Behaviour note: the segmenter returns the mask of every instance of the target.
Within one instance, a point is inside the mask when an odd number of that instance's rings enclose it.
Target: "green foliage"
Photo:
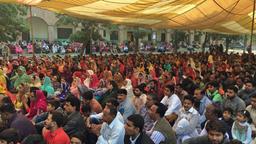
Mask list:
[[[22,32],[24,32],[28,30],[28,26],[26,20],[25,21],[25,17],[27,14],[27,7],[19,5],[11,4],[0,4],[0,41],[15,41],[18,35]]]

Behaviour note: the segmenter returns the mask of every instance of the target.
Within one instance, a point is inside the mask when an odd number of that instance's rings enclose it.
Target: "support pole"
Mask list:
[[[254,2],[253,5],[253,13],[252,20],[251,33],[250,44],[248,52],[250,55],[252,52],[252,46],[253,36],[254,26],[255,12],[255,4],[256,0],[252,1]]]
[[[29,8],[30,12],[30,23],[31,33],[31,37],[33,52],[33,57],[35,53],[34,44],[34,39],[33,30],[32,17],[33,16],[32,13],[32,7],[30,4]]]

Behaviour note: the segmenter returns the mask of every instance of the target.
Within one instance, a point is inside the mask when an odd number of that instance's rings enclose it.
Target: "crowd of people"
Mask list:
[[[57,55],[52,56],[28,57],[21,56],[7,61],[0,61],[0,139],[1,143],[15,143],[30,144],[34,143],[61,144],[189,144],[251,144],[256,143],[256,56],[252,54],[230,54],[213,52],[211,53],[126,54],[122,55],[94,55],[79,57],[66,55],[62,57]]]

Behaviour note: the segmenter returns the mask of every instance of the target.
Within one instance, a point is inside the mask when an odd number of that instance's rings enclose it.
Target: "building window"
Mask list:
[[[106,37],[106,30],[103,30],[103,37]]]
[[[154,32],[152,34],[152,40],[156,40],[157,38],[157,34],[158,33]]]
[[[110,34],[110,40],[118,40],[118,31],[112,31]]]
[[[152,41],[152,33],[151,33],[149,34],[148,35],[148,41]]]
[[[57,28],[57,35],[58,39],[68,39],[72,33],[73,32],[72,28]]]
[[[162,33],[161,36],[161,42],[165,42],[166,38],[166,34],[164,33]]]

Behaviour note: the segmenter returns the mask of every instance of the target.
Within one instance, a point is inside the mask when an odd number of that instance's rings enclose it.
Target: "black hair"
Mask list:
[[[252,121],[250,113],[246,110],[243,110],[236,112],[239,113],[243,115],[243,116],[247,118],[247,122],[250,123],[252,123]]]
[[[226,90],[229,90],[227,89],[232,90],[236,93],[238,92],[238,90],[237,86],[233,85],[231,85],[227,87]]]
[[[111,115],[115,117],[116,117],[117,112],[117,108],[113,106],[109,106],[108,108],[110,112],[108,113]]]
[[[242,142],[236,139],[234,139],[230,141],[226,144],[244,144]]]
[[[110,98],[109,101],[108,99],[106,103],[111,103],[113,105],[111,106],[118,107],[119,106],[119,102],[115,99],[114,98]]]
[[[54,111],[50,113],[52,116],[52,121],[56,122],[56,123],[58,127],[62,127],[64,119],[64,117],[62,113],[55,111]]]
[[[184,95],[183,101],[188,100],[192,102],[193,105],[195,101],[195,98],[191,95],[186,95],[185,97]]]
[[[157,112],[159,114],[161,118],[164,117],[166,110],[167,112],[167,107],[163,104],[158,102],[154,104],[157,106],[156,114]]]
[[[114,80],[110,80],[109,82],[113,87],[113,89],[118,89],[118,85],[117,84]]]
[[[211,120],[213,121],[209,121],[206,126],[206,129],[209,134],[209,131],[214,131],[221,132],[224,136],[226,134],[227,130],[226,125],[223,121],[219,120]]]
[[[223,109],[223,112],[227,111],[228,112],[232,115],[233,115],[233,110],[229,107],[227,107]]]
[[[127,95],[127,90],[125,89],[118,89],[117,91],[117,95],[122,95],[120,94]]]
[[[208,85],[210,85],[216,88],[219,88],[219,85],[217,81],[211,81],[213,82],[209,82]]]
[[[30,135],[23,139],[24,140],[20,143],[23,144],[46,144],[46,142],[45,142],[43,137],[42,136],[42,135],[37,134],[33,134],[31,135]]]
[[[144,124],[144,120],[142,116],[138,114],[135,114],[131,115],[126,119],[132,122],[134,126],[140,129],[140,132],[144,131],[143,130]]]
[[[165,88],[169,89],[170,92],[174,92],[175,87],[172,85],[166,85]]]
[[[30,87],[30,92],[31,92],[35,93],[37,89],[38,90],[41,90],[37,87]]]
[[[82,94],[82,97],[86,100],[92,100],[93,98],[93,92],[90,90],[85,92]]]
[[[71,106],[75,107],[74,106],[76,107],[76,111],[79,111],[80,109],[80,100],[78,98],[71,94],[70,93],[66,100],[66,102],[70,102]]]
[[[80,140],[82,144],[85,143],[85,136],[80,133],[76,133],[72,135],[71,134],[70,139],[73,137],[74,137]]]
[[[13,128],[10,128],[8,129],[3,130],[0,134],[0,139],[2,139],[6,141],[8,142],[6,143],[11,143],[11,142],[15,143],[19,142],[21,137],[20,136],[18,132],[19,131]]]
[[[82,112],[85,113],[90,113],[91,112],[91,108],[90,105],[83,105],[81,109]]]
[[[0,110],[0,112],[2,112],[15,113],[16,112],[15,107],[10,98],[11,97],[3,97],[1,101]]]
[[[60,107],[60,102],[56,100],[49,100],[47,103],[54,107],[54,109],[58,109],[56,108]]]

